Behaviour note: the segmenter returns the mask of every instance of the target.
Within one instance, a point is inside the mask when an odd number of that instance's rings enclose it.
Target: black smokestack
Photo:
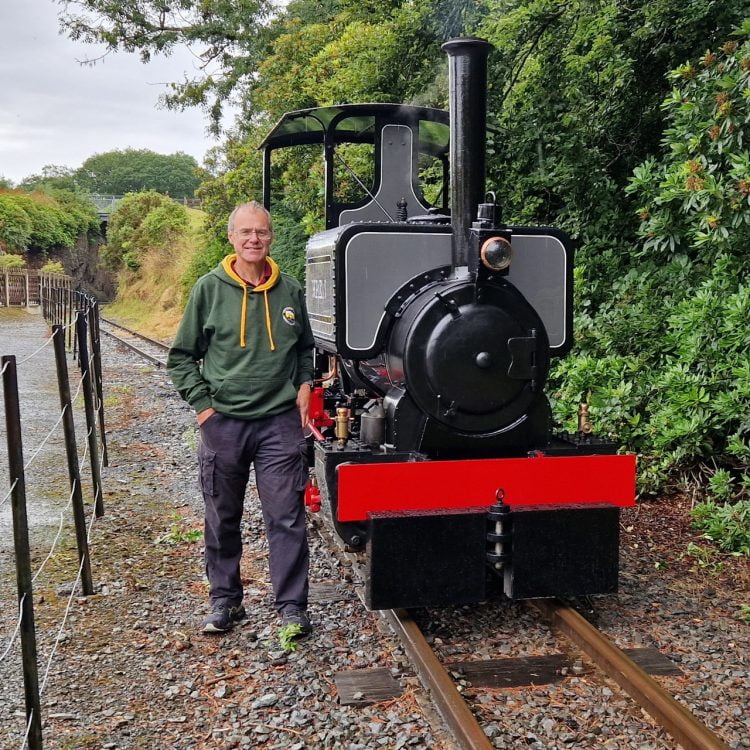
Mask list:
[[[444,43],[441,48],[449,55],[450,158],[450,196],[451,220],[453,227],[453,266],[468,266],[469,231],[479,203],[483,202],[485,191],[485,181],[487,58],[492,46],[489,42],[476,38],[457,38]]]

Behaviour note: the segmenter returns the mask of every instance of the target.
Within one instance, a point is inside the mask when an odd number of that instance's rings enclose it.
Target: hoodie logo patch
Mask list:
[[[296,317],[295,310],[291,307],[285,307],[282,312],[282,317],[285,322],[290,325],[294,327],[296,321]]]

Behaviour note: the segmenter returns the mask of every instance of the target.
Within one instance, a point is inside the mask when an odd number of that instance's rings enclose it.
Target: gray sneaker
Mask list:
[[[203,633],[223,633],[231,630],[234,625],[242,620],[246,617],[246,612],[244,607],[241,603],[233,604],[225,600],[212,602],[210,614],[203,620]]]
[[[308,635],[312,632],[312,625],[305,610],[303,608],[295,606],[288,606],[281,612],[282,623],[282,627],[293,625],[298,625],[300,629],[299,633],[297,637],[304,637]]]

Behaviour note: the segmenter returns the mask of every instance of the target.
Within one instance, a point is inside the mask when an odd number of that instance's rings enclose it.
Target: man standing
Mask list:
[[[167,369],[178,392],[195,410],[200,428],[199,458],[201,487],[205,505],[205,564],[210,587],[211,610],[203,625],[204,632],[225,632],[245,617],[240,569],[242,513],[250,466],[253,462],[269,548],[269,565],[276,606],[284,625],[299,625],[301,636],[312,632],[306,612],[308,589],[308,550],[302,494],[307,480],[306,449],[302,428],[306,425],[313,374],[313,340],[300,284],[282,272],[269,256],[273,235],[270,213],[256,201],[237,206],[228,220],[228,238],[235,251],[195,284],[168,358]]]

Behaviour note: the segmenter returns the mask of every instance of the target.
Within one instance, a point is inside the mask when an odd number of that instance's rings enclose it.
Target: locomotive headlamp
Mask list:
[[[486,240],[483,244],[480,251],[480,257],[484,266],[491,271],[502,271],[507,269],[511,263],[512,253],[512,246],[508,240],[499,236],[495,236]]]

